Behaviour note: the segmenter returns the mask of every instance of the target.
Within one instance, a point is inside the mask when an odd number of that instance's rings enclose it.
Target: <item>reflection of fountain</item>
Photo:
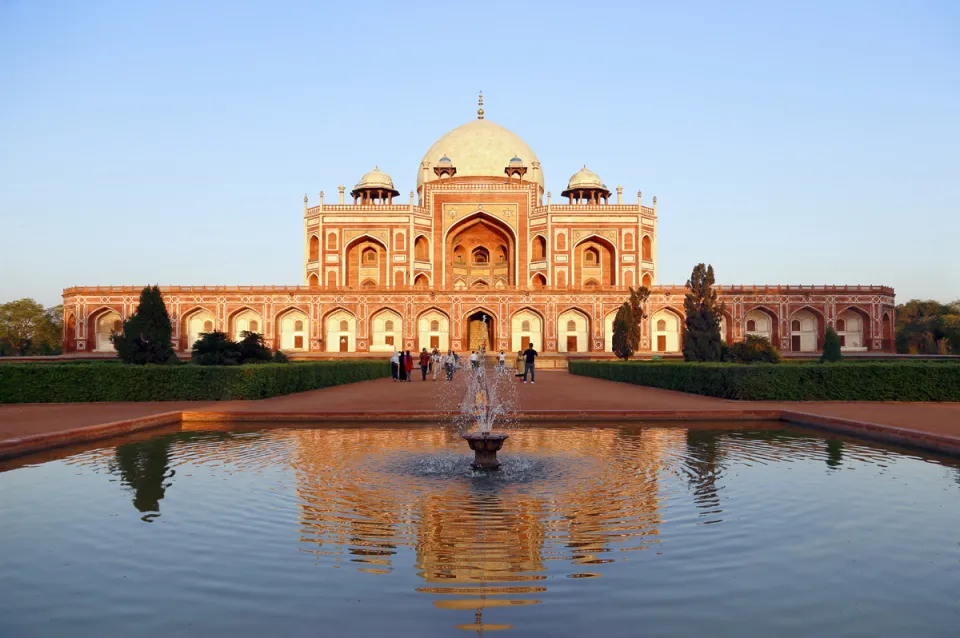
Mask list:
[[[472,404],[469,399],[462,405],[462,412],[473,420],[477,426],[477,431],[467,433],[463,437],[475,454],[475,458],[471,465],[475,470],[497,470],[501,465],[497,458],[497,453],[509,436],[505,434],[492,432],[492,427],[496,417],[504,412],[504,407],[491,392],[491,388],[486,375],[486,368],[484,359],[486,343],[487,325],[487,318],[484,314],[481,320],[483,325],[483,336],[476,361],[471,361],[472,368],[468,380],[467,398],[472,396]]]

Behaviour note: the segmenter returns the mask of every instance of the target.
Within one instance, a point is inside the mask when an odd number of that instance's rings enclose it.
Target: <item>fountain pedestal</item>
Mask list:
[[[500,433],[491,433],[471,432],[462,436],[469,444],[469,448],[475,452],[475,458],[471,465],[471,467],[477,470],[496,470],[500,468],[501,464],[497,458],[497,453],[502,447],[509,435]]]

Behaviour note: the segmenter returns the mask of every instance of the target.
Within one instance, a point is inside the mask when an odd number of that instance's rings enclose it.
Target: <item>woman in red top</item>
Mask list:
[[[408,382],[412,381],[412,376],[411,374],[413,366],[413,360],[409,350],[407,350],[404,359],[406,375],[406,381]]]

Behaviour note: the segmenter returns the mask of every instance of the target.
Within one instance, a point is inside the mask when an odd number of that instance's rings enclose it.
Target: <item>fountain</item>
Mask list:
[[[497,453],[509,436],[503,433],[496,433],[492,431],[493,424],[497,417],[503,413],[505,408],[492,394],[488,381],[484,357],[486,344],[487,326],[487,319],[485,315],[481,319],[483,326],[483,336],[479,350],[479,360],[471,370],[468,379],[467,392],[462,411],[467,416],[476,424],[478,430],[462,435],[476,455],[470,466],[476,470],[490,471],[499,469],[501,464],[497,458]],[[472,401],[468,398],[472,396]]]

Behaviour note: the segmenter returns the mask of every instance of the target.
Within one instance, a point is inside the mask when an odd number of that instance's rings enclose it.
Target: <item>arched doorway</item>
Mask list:
[[[347,244],[345,252],[345,274],[346,286],[357,290],[363,282],[369,280],[375,282],[377,286],[385,287],[387,280],[387,271],[386,248],[382,242],[364,234]]]
[[[855,308],[850,308],[838,314],[835,324],[835,329],[840,339],[842,349],[848,351],[866,351],[869,340],[868,330],[869,326],[869,318],[866,313]]]
[[[306,314],[301,311],[294,309],[282,315],[277,321],[279,334],[279,349],[286,351],[304,351],[308,350],[308,319]]]
[[[120,314],[116,311],[112,310],[106,310],[97,316],[94,323],[95,345],[95,351],[100,352],[115,352],[115,347],[110,338],[113,333],[122,333],[122,322]]]
[[[495,325],[496,321],[492,314],[483,309],[479,309],[467,315],[465,321],[467,340],[467,350],[472,352],[479,350],[482,346],[488,351],[492,351],[496,349],[495,331]],[[486,329],[484,329],[484,317],[486,320]]]
[[[437,349],[445,353],[449,348],[449,321],[446,315],[436,310],[429,310],[421,315],[418,322],[418,349],[426,348],[430,351]]]
[[[616,260],[616,248],[609,240],[598,236],[590,236],[577,243],[574,248],[574,261],[578,271],[576,275],[580,283],[580,288],[587,289],[603,286],[613,286],[617,283]]]
[[[354,352],[356,348],[355,338],[356,330],[356,321],[353,315],[343,310],[337,310],[330,314],[325,321],[326,333],[326,351],[343,353]]]
[[[230,338],[235,341],[240,341],[243,337],[242,332],[248,332],[262,334],[264,330],[264,326],[262,318],[259,313],[248,308],[241,310],[234,315],[231,321],[231,325]]]
[[[530,310],[521,310],[514,315],[511,321],[511,347],[512,351],[517,351],[524,350],[531,344],[538,352],[543,350],[542,338],[543,322],[540,315]]]
[[[468,288],[473,288],[474,282],[483,281],[488,283],[503,280],[509,286],[516,285],[513,263],[516,247],[513,231],[503,222],[484,213],[477,213],[462,220],[448,231],[445,242],[445,249],[448,262],[445,267],[447,285],[456,288],[459,280]]]
[[[818,352],[819,346],[820,318],[810,310],[803,309],[795,312],[791,317],[790,321],[791,351],[798,352]]]
[[[560,314],[557,319],[558,343],[558,351],[565,353],[588,352],[590,348],[589,319],[584,313],[578,310],[571,309]]]
[[[203,333],[213,332],[216,328],[216,320],[214,314],[210,311],[202,308],[193,311],[186,315],[183,321],[182,330],[184,337],[181,343],[181,349],[185,351],[191,351],[193,346],[201,337]]]
[[[745,335],[751,335],[765,338],[773,344],[777,346],[774,332],[776,319],[762,309],[754,309],[747,312],[744,323],[744,331]]]
[[[385,309],[374,314],[371,320],[371,342],[369,350],[373,352],[391,352],[403,349],[402,330],[402,318],[396,311]]]
[[[681,351],[681,324],[680,317],[671,310],[664,309],[654,313],[650,320],[652,329],[653,352],[661,353],[675,353]]]

